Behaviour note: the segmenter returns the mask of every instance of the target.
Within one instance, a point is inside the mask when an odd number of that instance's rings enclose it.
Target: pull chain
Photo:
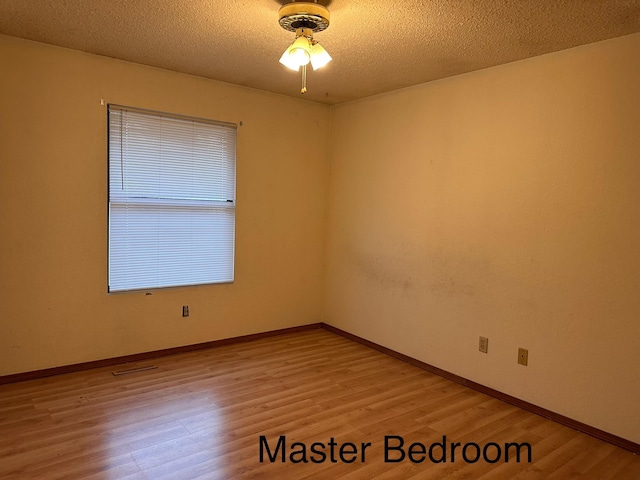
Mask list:
[[[301,94],[302,94],[306,93],[307,89],[306,83],[307,71],[307,67],[306,65],[302,65],[302,83]]]

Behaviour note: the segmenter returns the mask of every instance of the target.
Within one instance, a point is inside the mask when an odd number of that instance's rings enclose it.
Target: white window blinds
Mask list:
[[[213,283],[230,282],[234,279],[235,194],[235,163],[236,125],[109,105],[109,292]]]

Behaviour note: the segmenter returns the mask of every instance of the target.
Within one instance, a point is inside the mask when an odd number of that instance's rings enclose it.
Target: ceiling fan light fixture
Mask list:
[[[316,2],[298,2],[294,1],[281,7],[279,11],[279,23],[282,28],[296,33],[296,39],[287,49],[280,59],[280,63],[293,70],[299,70],[302,66],[302,84],[301,93],[306,93],[306,67],[310,62],[314,70],[321,68],[332,60],[327,51],[313,39],[313,33],[324,30],[329,27],[330,16],[327,8]]]

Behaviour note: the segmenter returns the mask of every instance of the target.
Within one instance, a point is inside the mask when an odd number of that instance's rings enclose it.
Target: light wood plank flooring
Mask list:
[[[115,377],[110,371],[133,366],[105,368],[0,386],[0,479],[262,479],[444,479],[640,479],[640,457],[434,375],[326,331],[319,329],[142,362],[138,366],[153,364],[157,369]],[[407,456],[403,462],[384,463],[384,436],[402,436],[406,453],[411,442],[432,445],[446,435],[447,442],[461,442],[453,460],[435,464],[427,455],[422,463],[412,463]],[[363,463],[359,455],[354,463],[337,462],[291,463],[288,456],[297,449],[291,442],[327,443],[333,438],[339,444],[369,442]],[[260,438],[263,434],[273,451],[280,434],[287,437],[287,462],[259,462]],[[487,450],[488,460],[495,460],[501,448],[501,458],[493,464],[482,457],[474,464],[463,461],[461,448],[472,442]],[[505,443],[530,443],[533,462],[527,463],[525,451],[519,461],[504,459]],[[472,445],[466,451],[468,461],[476,457],[477,451]],[[436,446],[432,451],[435,461],[443,451]],[[421,459],[419,446],[415,447],[414,460]],[[392,450],[389,458],[398,458],[399,450]]]

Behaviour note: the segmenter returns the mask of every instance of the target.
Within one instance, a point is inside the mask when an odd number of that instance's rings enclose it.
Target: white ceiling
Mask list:
[[[319,0],[331,10],[331,26],[315,36],[335,59],[324,69],[309,73],[307,99],[330,104],[339,103],[425,82],[640,31],[640,0]],[[278,64],[279,56],[293,40],[294,34],[283,30],[278,23],[278,8],[287,1],[267,0],[0,0],[0,33],[191,74],[300,98],[300,75]]]

